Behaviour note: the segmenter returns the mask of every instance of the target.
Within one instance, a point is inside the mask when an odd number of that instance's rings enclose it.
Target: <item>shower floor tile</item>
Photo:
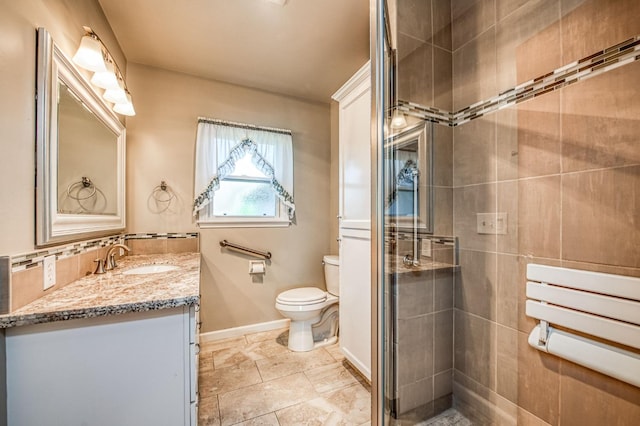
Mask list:
[[[303,353],[292,352],[287,347],[288,329],[281,329],[201,344],[199,380],[199,426],[252,425],[292,425],[307,424],[368,425],[370,413],[370,387],[346,362],[337,344]]]

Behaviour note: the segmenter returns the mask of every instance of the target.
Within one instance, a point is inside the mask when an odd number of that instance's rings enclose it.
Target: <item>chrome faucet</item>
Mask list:
[[[118,248],[124,249],[125,251],[129,252],[132,250],[128,246],[118,243],[110,246],[106,253],[104,261],[104,271],[113,270],[117,265],[114,251]]]

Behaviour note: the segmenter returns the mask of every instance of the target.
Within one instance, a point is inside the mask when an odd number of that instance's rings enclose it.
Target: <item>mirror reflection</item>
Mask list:
[[[422,123],[390,137],[385,145],[387,151],[385,171],[387,169],[386,181],[387,187],[386,191],[385,214],[387,222],[393,222],[399,227],[416,226],[427,232],[433,232],[432,221],[432,150],[431,135],[432,123]]]
[[[57,188],[58,214],[102,214],[115,215],[117,210],[116,200],[117,182],[116,174],[117,168],[117,134],[107,127],[62,81],[58,81],[58,184]]]

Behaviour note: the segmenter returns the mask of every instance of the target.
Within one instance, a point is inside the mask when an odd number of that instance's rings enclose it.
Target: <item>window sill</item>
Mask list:
[[[289,219],[281,219],[277,218],[269,219],[258,219],[252,218],[248,219],[236,218],[223,218],[225,219],[207,220],[203,220],[197,221],[197,225],[202,229],[213,228],[260,228],[283,227],[288,227],[291,223]]]

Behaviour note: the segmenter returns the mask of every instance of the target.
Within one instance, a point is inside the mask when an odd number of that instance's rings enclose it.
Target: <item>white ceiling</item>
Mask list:
[[[369,58],[369,0],[290,0],[282,7],[265,0],[99,0],[106,16],[128,61],[207,78],[328,103],[331,95]]]

